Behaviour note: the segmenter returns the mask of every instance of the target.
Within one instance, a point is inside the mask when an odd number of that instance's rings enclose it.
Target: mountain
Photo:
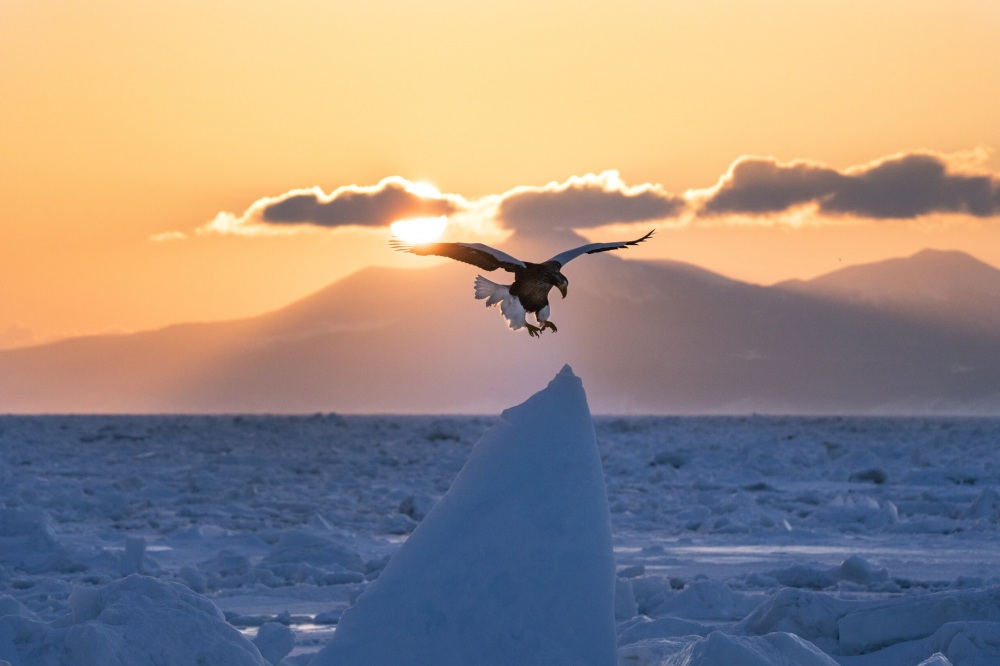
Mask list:
[[[1000,270],[961,252],[928,249],[908,257],[849,267],[806,281],[795,280],[779,283],[777,287],[801,293],[887,309],[906,314],[916,319],[931,321],[960,330],[979,330],[986,334],[996,334],[1000,329]]]
[[[280,310],[240,321],[183,325],[130,335],[96,336],[0,352],[0,412],[377,412],[492,413],[524,399],[539,382],[569,363],[583,379],[594,413],[815,413],[896,414],[919,413],[1000,414],[1000,329],[981,324],[995,313],[995,301],[971,299],[959,308],[970,320],[916,314],[935,299],[920,294],[924,284],[950,284],[956,273],[933,268],[936,253],[876,265],[881,279],[842,277],[768,287],[746,284],[679,262],[626,260],[623,252],[591,255],[568,266],[569,298],[554,298],[551,318],[560,328],[537,339],[507,330],[498,313],[472,298],[476,268],[453,262],[422,269],[367,268]],[[872,295],[889,294],[908,307],[873,307]],[[970,257],[947,255],[941,266],[979,266]],[[831,292],[832,282],[857,285],[857,291]],[[904,288],[910,275],[924,275],[909,292]]]

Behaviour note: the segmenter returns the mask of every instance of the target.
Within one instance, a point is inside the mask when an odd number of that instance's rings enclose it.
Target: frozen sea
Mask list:
[[[621,664],[718,664],[749,636],[796,635],[841,664],[998,664],[1000,656],[1000,419],[751,417],[597,417],[594,421],[605,475],[617,572],[618,659]],[[98,660],[102,643],[96,623],[117,602],[128,617],[148,612],[146,632],[172,622],[134,599],[162,599],[161,607],[218,609],[218,628],[179,631],[191,640],[218,641],[238,653],[242,637],[255,639],[263,662],[220,656],[214,663],[307,664],[336,630],[337,622],[446,490],[496,417],[312,415],[308,416],[0,416],[0,616],[0,659],[15,664],[62,664],[58,651],[83,644]],[[185,663],[181,652],[169,653],[142,663]],[[752,663],[779,663],[792,652],[778,644],[775,659]],[[70,640],[74,630],[88,626],[92,636]]]

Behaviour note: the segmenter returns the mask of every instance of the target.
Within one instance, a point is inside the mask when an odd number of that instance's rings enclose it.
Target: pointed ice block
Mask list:
[[[310,666],[432,664],[439,666],[479,664],[612,665],[616,663],[614,604],[615,577],[607,497],[594,428],[581,382],[567,365],[548,385],[521,405],[503,411],[498,424],[484,435],[450,488],[351,609],[344,614],[330,643],[316,657]]]

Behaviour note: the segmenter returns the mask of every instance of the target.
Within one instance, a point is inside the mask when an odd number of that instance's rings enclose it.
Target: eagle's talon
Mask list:
[[[556,326],[550,321],[544,321],[541,327],[542,332],[543,331],[547,328],[551,328],[551,329],[554,333],[558,330]]]
[[[539,337],[544,327],[540,328],[526,323],[525,325],[527,328],[530,337]]]

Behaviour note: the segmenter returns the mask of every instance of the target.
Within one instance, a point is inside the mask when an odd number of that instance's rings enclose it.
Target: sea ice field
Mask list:
[[[326,664],[319,655],[337,630],[338,623],[453,483],[476,444],[498,421],[498,417],[316,415],[304,416],[0,416],[0,661],[12,664]],[[613,658],[626,665],[820,664],[979,665],[1000,663],[1000,419],[744,417],[593,418],[606,489],[613,557]],[[539,613],[552,613],[544,581],[536,581]],[[484,644],[480,664],[504,663]],[[496,515],[485,514],[479,528],[489,532]],[[563,540],[591,538],[569,532]]]

